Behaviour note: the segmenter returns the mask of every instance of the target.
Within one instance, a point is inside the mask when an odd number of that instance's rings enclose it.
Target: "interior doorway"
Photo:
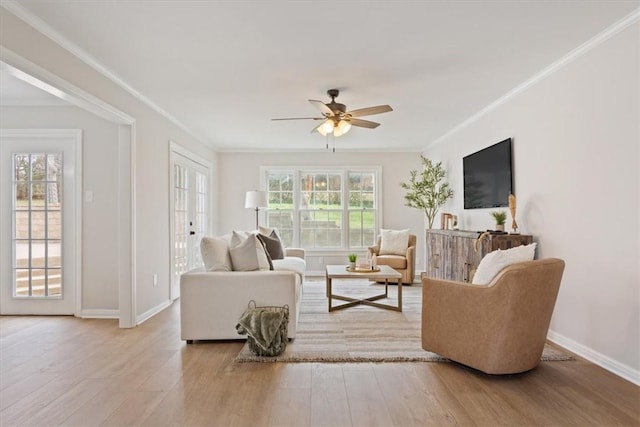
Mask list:
[[[135,327],[137,323],[136,302],[136,238],[136,228],[135,207],[136,203],[135,184],[136,171],[135,152],[135,119],[65,80],[7,49],[3,49],[3,58],[0,62],[0,69],[11,76],[106,120],[118,125],[118,163],[117,167],[119,203],[118,226],[118,309],[114,312],[119,318],[119,326],[123,328]],[[77,305],[74,311],[77,316],[84,316],[80,291],[80,286],[75,298]],[[0,265],[0,278],[4,284],[5,271],[13,269],[11,263],[7,265]],[[0,242],[0,262],[11,258],[5,256],[5,250]],[[77,259],[76,280],[80,280],[81,259]],[[62,262],[63,278],[70,272],[64,267],[65,257],[63,248]],[[5,241],[5,231],[1,231],[3,237],[0,241]],[[78,161],[82,165],[82,159],[79,154]],[[0,203],[4,209],[4,197]],[[0,223],[7,224],[7,222],[0,219]],[[78,205],[82,201],[78,195]],[[70,207],[65,203],[63,209]],[[80,220],[76,225],[80,228]],[[79,232],[77,238],[81,238]],[[65,238],[64,244],[68,243]]]

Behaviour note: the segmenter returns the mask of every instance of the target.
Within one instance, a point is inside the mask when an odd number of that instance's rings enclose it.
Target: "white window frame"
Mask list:
[[[267,183],[267,173],[274,173],[293,174],[293,237],[292,246],[300,248],[300,197],[301,193],[300,180],[302,173],[333,173],[340,172],[342,176],[342,198],[344,202],[342,208],[343,213],[342,218],[341,247],[337,248],[305,248],[308,252],[329,253],[357,250],[362,250],[362,248],[350,248],[348,232],[349,211],[348,202],[348,176],[349,172],[366,173],[373,173],[375,185],[374,192],[375,202],[374,200],[375,220],[374,228],[376,237],[382,223],[382,167],[378,165],[338,166],[314,166],[260,166],[260,188],[268,192]],[[260,212],[266,216],[267,209]],[[266,222],[264,216],[261,221]]]

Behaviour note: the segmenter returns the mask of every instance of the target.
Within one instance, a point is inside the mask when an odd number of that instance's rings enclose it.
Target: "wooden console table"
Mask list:
[[[498,234],[488,235],[476,244],[476,240],[483,233],[472,231],[430,229],[426,231],[426,270],[424,274],[429,277],[465,282],[471,282],[472,273],[476,270],[481,260],[487,253],[499,249],[504,249],[532,243],[533,239],[532,235],[510,234]]]

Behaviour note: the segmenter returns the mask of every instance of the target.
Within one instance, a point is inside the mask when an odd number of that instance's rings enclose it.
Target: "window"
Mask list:
[[[294,240],[294,230],[293,219],[295,214],[294,205],[294,186],[293,182],[294,176],[292,172],[268,172],[267,178],[268,209],[266,213],[268,226],[277,228],[280,235],[286,245],[291,247]]]
[[[325,168],[321,170],[310,168],[283,169],[268,167],[262,167],[262,175],[266,182],[268,197],[268,207],[266,211],[266,225],[277,228],[286,246],[298,246],[308,249],[326,249],[331,250],[362,249],[374,244],[375,233],[380,220],[378,201],[380,167],[338,168]]]
[[[375,174],[371,172],[349,172],[348,178],[349,184],[348,194],[349,204],[348,208],[349,212],[349,247],[367,247],[372,245],[375,237],[376,223],[376,217]]]

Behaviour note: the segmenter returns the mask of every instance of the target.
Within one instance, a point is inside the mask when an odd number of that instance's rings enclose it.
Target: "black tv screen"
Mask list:
[[[508,206],[508,195],[513,192],[512,169],[512,150],[511,137],[463,158],[464,209],[503,207]]]

